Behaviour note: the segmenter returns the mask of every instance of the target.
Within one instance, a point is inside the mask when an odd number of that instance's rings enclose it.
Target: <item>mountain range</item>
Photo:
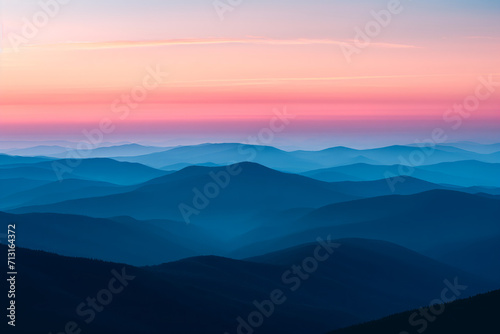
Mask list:
[[[470,143],[440,144],[431,149],[408,144],[371,149],[335,147],[319,151],[286,151],[274,147],[231,143],[168,147],[158,147],[127,143],[99,147],[87,152],[87,158],[65,158],[76,145],[60,143],[35,146],[19,145],[17,149],[3,149],[0,158],[0,230],[7,231],[7,225],[15,225],[18,276],[19,333],[62,332],[69,324],[89,333],[266,333],[278,332],[323,334],[332,331],[366,332],[368,327],[382,332],[406,322],[398,331],[415,330],[401,312],[427,306],[453,284],[464,288],[456,297],[461,300],[449,306],[450,314],[471,306],[463,299],[500,288],[500,193],[498,152],[495,145],[483,146]],[[110,281],[126,274],[135,276],[103,311],[76,311],[93,296],[105,293]],[[471,305],[488,305],[491,294],[470,298]],[[452,326],[445,316],[442,325],[436,325],[436,330]],[[410,161],[421,154],[425,156],[417,165]],[[93,313],[95,317],[88,323],[84,320]],[[7,240],[0,232],[0,244]]]

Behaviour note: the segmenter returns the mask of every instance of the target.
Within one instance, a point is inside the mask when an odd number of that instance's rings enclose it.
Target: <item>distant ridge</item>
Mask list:
[[[31,164],[39,162],[51,160],[50,158],[46,157],[29,157],[13,156],[5,154],[0,154],[0,166],[4,165],[21,164]]]
[[[104,158],[79,159],[78,160],[64,159],[50,160],[44,159],[23,164],[0,166],[0,178],[3,175],[11,175],[15,177],[33,177],[37,179],[52,181],[59,181],[62,179],[72,179],[76,178],[113,183],[121,185],[128,185],[137,184],[169,173],[136,163],[120,162],[112,159]],[[20,158],[23,159],[36,159],[34,158]]]
[[[425,165],[413,167],[404,166],[399,164],[393,165],[377,165],[362,163],[328,168],[309,171],[301,174],[303,175],[327,182],[348,181],[355,181],[359,180],[368,181],[383,179],[390,177],[402,176],[406,178],[409,176],[433,183],[461,186],[465,187],[476,186],[495,186],[500,187],[500,163],[489,163],[472,160],[463,160],[465,161],[448,162],[432,165]],[[402,181],[395,184],[402,184]],[[475,170],[475,174],[470,172]]]

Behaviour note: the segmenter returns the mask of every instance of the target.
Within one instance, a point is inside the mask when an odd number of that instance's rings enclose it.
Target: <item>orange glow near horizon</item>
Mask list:
[[[147,91],[147,95],[122,122],[211,122],[238,121],[245,122],[264,119],[272,106],[285,105],[295,109],[300,119],[312,121],[362,121],[390,123],[440,120],[445,111],[474,93],[481,77],[500,82],[500,35],[491,35],[490,26],[494,16],[489,13],[469,14],[464,8],[460,14],[448,15],[444,25],[442,18],[447,14],[437,12],[426,15],[429,26],[421,26],[422,4],[405,14],[405,20],[394,22],[365,49],[354,55],[352,62],[347,62],[340,46],[353,42],[354,28],[371,17],[362,15],[361,5],[343,5],[342,10],[359,15],[354,23],[342,18],[330,19],[320,4],[295,4],[293,15],[283,18],[264,15],[261,28],[252,19],[259,13],[250,9],[239,21],[219,22],[211,12],[189,12],[193,19],[191,26],[172,17],[172,22],[164,22],[155,16],[129,16],[141,7],[138,2],[120,17],[110,18],[115,28],[100,31],[90,27],[85,31],[76,22],[91,12],[71,12],[60,20],[55,20],[49,29],[16,52],[6,44],[0,54],[0,125],[73,124],[99,121],[104,117],[119,117],[112,110],[149,75],[148,68],[158,68],[169,74],[159,86]],[[499,88],[480,105],[474,116],[475,121],[499,123]],[[146,24],[136,26],[144,30],[142,38],[133,38],[141,31],[127,25],[127,19],[143,23],[152,20],[157,25],[154,29]],[[8,33],[21,30],[16,20],[9,17],[3,21]],[[314,11],[315,18],[303,16],[304,21],[297,20],[303,9]],[[276,4],[271,4],[266,12],[282,13]],[[174,23],[187,28],[174,34],[171,28]],[[96,27],[106,23],[104,18],[97,18]],[[118,24],[131,37],[124,39]],[[206,29],[195,23],[194,17],[205,24]],[[265,36],[260,31],[264,26],[269,33]],[[310,29],[305,29],[304,22],[309,22]],[[440,27],[432,32],[432,25]]]

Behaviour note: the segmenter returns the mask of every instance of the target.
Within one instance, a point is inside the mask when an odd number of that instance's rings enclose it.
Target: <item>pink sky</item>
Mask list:
[[[134,124],[154,124],[155,132],[163,124],[167,130],[174,123],[212,136],[220,124],[234,124],[248,132],[259,122],[265,122],[274,107],[286,106],[297,115],[296,132],[314,132],[314,124],[323,129],[325,124],[342,123],[357,132],[361,122],[372,124],[374,130],[382,127],[374,124],[391,124],[395,131],[413,122],[430,125],[443,120],[445,111],[475,93],[482,76],[500,82],[500,26],[497,19],[499,7],[487,1],[481,1],[476,5],[484,10],[475,10],[445,1],[437,5],[402,2],[405,7],[380,34],[372,38],[371,45],[347,62],[339,45],[352,42],[356,28],[372,20],[370,10],[380,11],[387,7],[387,1],[362,1],[339,5],[316,1],[307,2],[291,1],[283,13],[283,1],[247,3],[227,13],[225,21],[220,21],[214,9],[199,1],[166,5],[158,1],[145,5],[133,0],[122,6],[112,1],[102,8],[93,0],[85,4],[67,4],[37,35],[15,52],[7,37],[22,30],[22,18],[37,12],[36,4],[21,6],[5,0],[3,4],[3,51],[0,55],[0,129],[4,136],[12,136],[16,131],[64,134],[63,127],[76,129],[109,117],[124,125],[120,131],[132,131]],[[169,76],[122,119],[113,111],[117,106],[116,101],[142,83],[148,72],[147,67],[159,68]],[[499,93],[495,91],[482,102],[463,128],[477,129],[478,124],[500,125]],[[140,126],[145,134],[149,126]]]

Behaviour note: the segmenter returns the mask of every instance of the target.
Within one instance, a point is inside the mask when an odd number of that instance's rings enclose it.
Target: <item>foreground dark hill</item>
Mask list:
[[[442,306],[443,310],[441,314],[435,316],[431,314],[431,322],[420,316],[415,317],[414,314],[419,314],[419,310],[409,311],[391,316],[378,320],[360,325],[334,331],[329,334],[362,334],[385,333],[405,333],[401,330],[405,330],[409,333],[425,332],[427,334],[433,334],[454,333],[458,334],[481,333],[498,333],[500,330],[500,324],[498,321],[498,315],[500,311],[500,290],[476,296],[470,298],[449,303]],[[414,320],[419,322],[415,326],[411,327],[409,318],[414,316]],[[441,310],[437,307],[438,314]]]
[[[396,290],[408,297],[414,293],[418,295],[419,291],[425,293],[427,283],[433,286],[431,275],[446,277],[450,271],[461,271],[395,244],[378,240],[350,238],[334,240],[335,246],[335,255],[328,261],[331,265],[319,269],[318,273],[334,276],[340,272],[348,279],[344,283],[346,289],[350,289],[349,285],[359,286],[366,285],[375,290],[380,289],[385,290],[389,288],[388,282],[393,280],[398,282]],[[291,266],[296,264],[297,259],[309,257],[314,252],[315,244],[303,244],[294,247],[246,259],[248,261],[286,266]],[[378,274],[366,281],[366,275],[361,273],[360,269]],[[489,288],[498,284],[483,283],[480,289]],[[420,281],[420,285],[415,286],[411,283],[414,278]],[[472,277],[471,274],[462,271],[460,275],[464,277]],[[343,278],[339,276],[339,283]]]
[[[261,263],[216,257],[196,257],[152,267],[133,267],[120,264],[66,257],[21,249],[17,250],[18,275],[17,288],[18,322],[17,331],[21,333],[63,332],[68,321],[73,321],[86,333],[173,333],[177,334],[208,333],[237,333],[238,317],[248,319],[249,314],[259,309],[252,302],[263,303],[277,289],[281,290],[278,299],[281,305],[275,305],[272,316],[265,317],[258,333],[324,333],[329,330],[369,320],[428,303],[446,286],[443,280],[458,277],[459,283],[470,287],[459,295],[464,298],[487,288],[488,284],[465,273],[390,244],[366,240],[339,240],[340,245],[329,255],[330,246],[316,253],[325,261],[320,262],[316,271],[310,271],[309,277],[301,279],[291,271],[290,263],[301,265],[305,259],[314,255],[318,244],[305,245],[279,254],[283,262],[276,264]],[[95,313],[95,319],[87,325],[84,320],[92,314],[85,304],[88,297],[102,296],[102,290],[110,288],[110,281],[116,289],[126,282],[124,289],[113,295],[111,302]],[[132,276],[127,281],[112,279],[117,276]],[[0,253],[5,254],[6,246],[0,246]],[[79,313],[75,310],[83,302]]]
[[[186,168],[178,172],[149,181],[134,191],[117,195],[68,201],[49,205],[22,208],[14,210],[15,213],[38,212],[51,212],[88,215],[95,217],[108,217],[125,215],[140,219],[168,219],[208,225],[212,228],[222,228],[221,233],[225,231],[229,233],[244,231],[256,226],[245,226],[245,222],[253,216],[266,212],[275,212],[300,207],[309,207],[316,208],[324,205],[358,198],[357,196],[344,194],[335,190],[335,185],[315,180],[302,176],[279,172],[254,163],[242,163],[226,167],[203,167],[195,166]],[[240,173],[232,176],[227,172],[229,168]]]

